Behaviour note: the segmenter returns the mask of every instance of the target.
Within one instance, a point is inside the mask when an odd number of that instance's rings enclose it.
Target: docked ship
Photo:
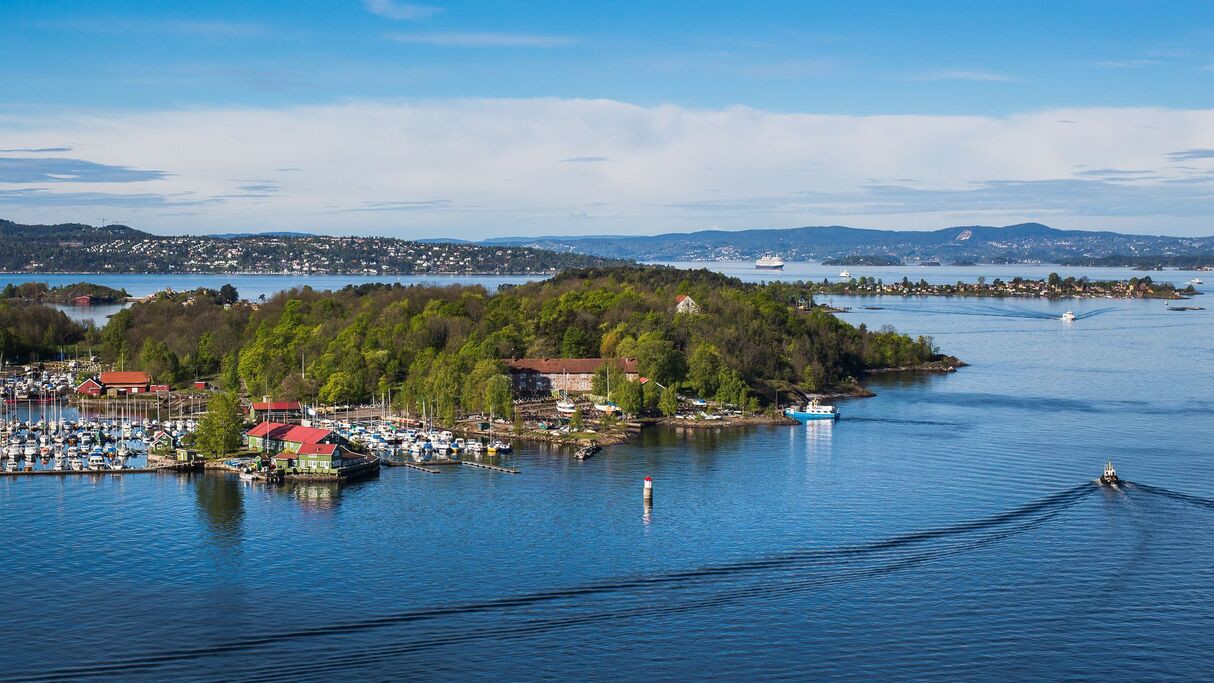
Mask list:
[[[821,404],[816,398],[811,400],[808,404],[801,406],[790,406],[783,411],[785,415],[796,420],[801,421],[824,419],[837,419],[839,416],[839,411],[835,406]]]
[[[779,256],[768,254],[760,258],[755,263],[755,268],[762,270],[783,270],[785,263]]]

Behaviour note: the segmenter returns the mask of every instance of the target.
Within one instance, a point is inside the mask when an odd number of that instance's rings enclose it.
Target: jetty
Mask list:
[[[471,461],[461,461],[462,464],[466,466],[490,470],[504,473],[515,474],[521,474],[520,470],[514,468]]]
[[[58,470],[51,469],[16,471],[0,471],[0,477],[35,476],[57,476],[61,477],[83,475],[118,475],[199,471],[203,469],[201,460],[196,462],[184,462],[167,465],[160,465],[151,467],[91,470],[87,469],[75,470],[68,469]]]

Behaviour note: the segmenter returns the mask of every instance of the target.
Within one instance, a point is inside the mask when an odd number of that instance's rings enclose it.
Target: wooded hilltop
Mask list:
[[[888,328],[876,331],[850,325],[814,304],[809,284],[748,283],[706,270],[687,271],[657,265],[567,271],[548,280],[505,288],[493,295],[480,286],[358,285],[331,292],[305,287],[282,292],[262,303],[240,302],[225,307],[234,294],[208,290],[160,296],[118,312],[102,330],[80,330],[80,336],[96,341],[105,361],[151,372],[157,381],[176,384],[214,376],[222,387],[285,399],[317,400],[329,404],[358,403],[391,391],[398,406],[426,403],[442,415],[484,410],[485,386],[506,372],[502,360],[521,357],[579,357],[636,358],[641,375],[662,384],[738,405],[767,404],[781,393],[858,389],[857,380],[870,370],[956,362],[938,354],[930,338],[911,339]],[[624,386],[613,375],[612,398],[632,394],[651,406],[661,397]],[[676,312],[676,296],[692,296],[699,312]]]

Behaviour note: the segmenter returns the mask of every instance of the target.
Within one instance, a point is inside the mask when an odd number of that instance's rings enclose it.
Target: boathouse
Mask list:
[[[96,378],[88,378],[78,386],[75,390],[77,394],[98,397],[104,392],[104,388]]]
[[[139,371],[112,371],[110,372],[102,372],[99,377],[99,381],[107,393],[114,392],[120,394],[132,394],[147,393],[150,385],[151,379],[147,372]]]
[[[612,363],[622,370],[631,382],[640,378],[636,359],[582,358],[525,358],[504,361],[511,376],[512,391],[516,394],[530,394],[560,391],[582,393],[591,392],[594,373],[606,363]]]
[[[346,454],[345,449],[335,444],[303,444],[297,452],[283,451],[274,457],[276,467],[296,471],[302,471],[320,473],[334,472],[342,467],[343,458]]]
[[[265,421],[246,432],[249,449],[265,452],[298,452],[305,446],[324,444],[344,445],[342,437],[331,430]]]

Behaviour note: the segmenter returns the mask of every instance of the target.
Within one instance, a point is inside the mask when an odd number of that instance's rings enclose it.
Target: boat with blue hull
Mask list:
[[[802,422],[810,420],[831,420],[838,419],[840,414],[836,406],[822,404],[815,398],[805,405],[801,406],[790,406],[784,410],[784,415]]]

